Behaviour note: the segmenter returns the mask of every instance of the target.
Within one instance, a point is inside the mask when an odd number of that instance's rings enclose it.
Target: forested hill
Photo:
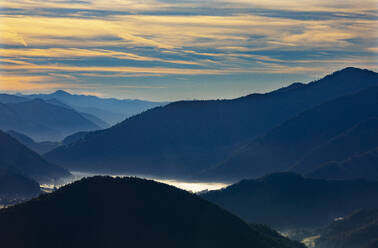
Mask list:
[[[290,241],[274,233],[258,227],[252,228],[238,218],[215,205],[204,200],[198,196],[170,186],[152,181],[135,178],[92,177],[84,179],[63,187],[50,194],[42,195],[38,198],[0,211],[0,223],[7,223],[0,226],[0,246],[10,248],[22,247],[35,248],[60,247],[126,247],[209,248],[251,247],[268,248],[276,247],[285,248],[305,248],[300,243]]]

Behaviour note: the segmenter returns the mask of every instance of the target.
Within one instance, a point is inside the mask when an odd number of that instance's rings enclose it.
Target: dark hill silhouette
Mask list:
[[[284,229],[322,226],[327,224],[339,217],[345,216],[358,209],[376,207],[378,206],[378,182],[371,182],[359,180],[353,181],[332,181],[304,178],[298,174],[288,173],[276,173],[254,180],[244,180],[239,182],[224,189],[209,192],[202,195],[203,198],[212,202],[239,216],[246,221],[266,224],[277,228]]]
[[[56,165],[52,164],[48,162],[35,152],[31,151],[25,146],[20,143],[9,135],[1,131],[0,132],[0,169],[3,169],[11,171],[33,179],[41,183],[55,181],[61,179],[61,178],[70,176],[70,173],[65,169]]]
[[[361,127],[348,132],[347,130],[364,120],[371,118],[378,117],[378,87],[372,87],[352,95],[346,96],[327,102],[302,113],[294,118],[271,130],[266,135],[256,139],[238,151],[219,166],[208,172],[208,177],[243,179],[247,177],[258,177],[272,172],[292,170],[303,173],[310,171],[316,168],[317,162],[326,161],[330,159],[346,159],[351,150],[359,152],[372,146],[378,142],[372,137],[377,135],[376,131],[377,125],[375,119],[369,122],[361,125]],[[334,138],[347,131],[349,140],[358,139],[362,139],[351,144],[345,141],[342,148],[339,144],[335,144],[330,141],[333,137],[335,142],[343,142],[343,137]],[[292,168],[296,162],[300,161],[306,157],[307,154],[310,158],[301,164],[305,170],[298,167]],[[330,145],[323,150],[321,146],[328,143],[333,144],[333,152],[329,153]],[[311,152],[315,149],[319,149],[314,151],[314,156],[311,156]],[[372,135],[370,139],[368,135]]]
[[[344,219],[336,221],[328,226],[328,227],[321,231],[321,237],[316,240],[316,248],[340,248],[338,247],[346,248],[376,248],[378,244],[378,209],[370,209],[368,210],[361,210],[352,214]]]
[[[2,247],[12,248],[25,247],[31,248],[60,247],[166,247],[195,248],[250,247],[269,248],[273,247],[292,248],[305,248],[301,244],[277,239],[276,235],[269,235],[268,230],[255,231],[241,220],[213,204],[206,201],[195,195],[174,187],[152,181],[135,178],[94,177],[85,179],[63,187],[50,194],[42,195],[38,198],[0,211],[0,222],[7,225],[0,225],[0,238]]]
[[[73,110],[53,104],[46,103],[45,101],[38,99],[28,101],[26,102],[14,103],[0,104],[0,114],[6,118],[0,118],[0,128],[7,131],[12,130],[23,133],[38,141],[51,140],[61,140],[66,136],[79,131],[101,129],[98,126],[86,119],[77,112]]]
[[[18,201],[32,198],[38,196],[40,193],[40,187],[38,183],[33,180],[13,172],[6,170],[0,168],[0,204],[7,205]]]
[[[375,72],[353,68],[346,68],[315,82],[305,85],[297,83],[289,87],[265,94],[254,94],[232,100],[196,101],[184,101],[172,103],[164,107],[158,107],[128,119],[121,123],[103,131],[89,133],[86,138],[68,147],[61,147],[47,154],[46,158],[76,170],[119,171],[133,173],[143,173],[168,176],[189,176],[215,165],[224,160],[229,152],[240,145],[266,132],[286,120],[309,108],[331,99],[358,91],[378,84],[378,76]]]
[[[365,120],[357,124],[351,128],[330,140],[321,146],[314,149],[303,158],[295,164],[293,170],[303,173],[309,173],[319,167],[323,164],[330,161],[341,161],[346,160],[354,155],[356,155],[373,149],[378,146],[378,118],[370,118],[372,119]],[[376,107],[378,107],[378,99],[377,103]],[[378,170],[378,163],[377,168]]]
[[[362,179],[378,181],[378,147],[369,151],[355,155],[345,160],[341,161],[335,161],[327,162],[321,165],[313,171],[307,174],[308,177],[315,178],[320,178],[338,180]]]
[[[30,149],[36,152],[41,155],[54,149],[61,145],[59,142],[51,142],[47,141],[41,142],[35,142],[34,140],[27,136],[21,133],[17,132],[13,130],[6,132],[22,144],[26,146]]]

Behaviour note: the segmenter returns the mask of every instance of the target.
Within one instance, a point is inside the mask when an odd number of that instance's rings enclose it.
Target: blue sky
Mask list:
[[[50,92],[61,88],[74,93],[89,94],[110,97],[147,99],[151,100],[206,99],[231,98],[255,92],[264,92],[299,81],[306,82],[320,78],[328,73],[349,66],[378,70],[378,2],[369,0],[355,1],[269,0],[265,1],[249,0],[207,0],[203,1],[145,0],[141,1],[121,0],[44,1],[38,0],[3,0],[0,5],[0,91],[12,93]]]

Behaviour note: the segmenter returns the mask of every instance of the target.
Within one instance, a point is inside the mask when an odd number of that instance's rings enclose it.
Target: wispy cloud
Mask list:
[[[193,99],[196,94],[203,95],[206,90],[209,96],[218,91],[221,98],[227,90],[234,91],[237,83],[246,94],[257,85],[249,80],[255,75],[264,75],[266,84],[266,89],[270,89],[272,81],[276,84],[282,83],[276,75],[290,75],[310,79],[313,75],[317,76],[345,66],[357,66],[376,69],[378,62],[378,5],[372,0],[355,1],[351,0],[338,1],[314,0],[296,1],[292,0],[268,1],[246,0],[209,0],[199,1],[147,0],[143,1],[121,0],[108,1],[104,0],[3,0],[0,4],[0,69],[1,78],[0,90],[18,89],[37,90],[60,87],[71,88],[75,85],[84,92],[89,88],[105,91],[101,84],[105,80],[109,89],[105,94],[111,94],[112,85],[123,85],[133,93],[132,97],[151,97],[143,93],[143,89],[155,89],[144,83],[151,80],[161,85],[168,85],[167,90],[176,90],[171,98],[176,99],[188,96],[179,92],[180,88],[193,84]],[[220,84],[222,80],[229,80],[228,86],[224,81],[221,88],[216,83],[211,83],[211,87],[203,87],[203,83],[216,82]]]

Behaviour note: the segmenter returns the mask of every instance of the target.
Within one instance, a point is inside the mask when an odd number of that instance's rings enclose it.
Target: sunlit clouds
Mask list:
[[[73,1],[5,0],[1,2],[0,29],[0,91],[22,91],[66,89],[76,92],[97,92],[102,95],[160,100],[203,98],[227,98],[246,94],[253,91],[266,91],[289,83],[293,80],[308,80],[315,79],[329,72],[348,66],[353,66],[377,70],[378,66],[378,7],[375,1],[294,1],[290,0],[274,1],[234,0],[181,1],[161,0],[130,1],[126,0],[110,1],[101,0]]]

